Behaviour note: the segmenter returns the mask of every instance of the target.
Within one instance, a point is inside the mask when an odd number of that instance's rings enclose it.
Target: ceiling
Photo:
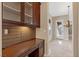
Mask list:
[[[49,11],[49,14],[52,16],[59,16],[64,15],[68,15],[68,6],[70,6],[69,12],[70,10],[71,12],[71,8],[72,4],[71,2],[50,2],[48,3],[49,9],[48,7]]]

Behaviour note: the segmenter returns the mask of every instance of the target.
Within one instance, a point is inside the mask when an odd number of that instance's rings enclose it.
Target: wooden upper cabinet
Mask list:
[[[36,27],[40,27],[40,2],[34,2],[33,5],[33,20]]]
[[[21,3],[19,2],[3,2],[2,5],[2,24],[6,24],[4,23],[8,24],[9,23],[10,24],[22,26],[25,24],[23,22],[22,24],[21,15]]]
[[[22,21],[25,21],[23,22],[33,26],[38,27],[40,27],[40,3],[38,2],[25,2],[24,4],[22,3],[24,6],[24,8],[22,5],[22,14],[24,11],[24,18],[23,16],[24,20]]]
[[[14,23],[18,24],[23,25],[23,24],[27,26],[31,25],[33,28],[33,26],[36,27],[40,27],[40,3],[38,2],[3,2],[3,20],[5,20],[9,22],[9,23],[13,23],[16,24]]]
[[[33,20],[33,10],[32,5],[34,5],[30,2],[25,2],[24,5],[24,23],[28,23],[26,24],[34,26],[32,25],[34,25]]]
[[[14,21],[21,22],[20,11],[21,13],[21,7],[19,2],[3,2],[2,7],[3,5],[3,20],[6,19],[7,20]]]

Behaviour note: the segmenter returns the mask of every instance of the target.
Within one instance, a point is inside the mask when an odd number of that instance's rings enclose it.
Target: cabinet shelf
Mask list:
[[[35,25],[31,24],[25,23],[14,21],[8,19],[4,19],[3,17],[2,23],[10,24],[13,25],[20,26],[24,26],[35,27]]]
[[[22,25],[22,23],[20,22],[14,21],[7,19],[3,18],[2,21],[3,23],[7,23],[17,25]]]
[[[7,11],[11,12],[15,14],[20,15],[20,10],[13,8],[4,4],[3,5],[3,9]]]
[[[32,17],[32,15],[26,14],[25,15],[25,16]]]
[[[28,2],[24,3],[28,6],[32,7],[32,4]]]
[[[4,4],[3,7],[6,11],[9,11],[15,14],[20,15],[20,10],[15,9]],[[31,17],[33,16],[25,13],[25,16]]]

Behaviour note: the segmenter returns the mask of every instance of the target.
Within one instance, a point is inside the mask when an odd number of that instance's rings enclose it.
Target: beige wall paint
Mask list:
[[[77,15],[78,19],[78,58],[79,56],[79,1],[78,4],[78,17]]]
[[[2,3],[0,1],[0,56],[2,56]]]
[[[79,8],[78,10],[79,6],[79,3],[77,2],[73,2],[72,5],[72,12],[71,10],[72,14],[71,12],[72,15],[71,16],[73,21],[72,26],[73,24],[72,29],[72,35],[73,47],[73,56],[78,57],[79,57],[79,25],[78,27],[79,23],[78,19],[79,21],[79,19],[78,15],[79,17]]]
[[[74,19],[73,23],[74,23],[73,29],[74,35],[73,33],[74,37],[73,36],[74,42],[73,40],[74,44],[74,55],[79,57],[79,2],[75,2],[74,4],[73,2],[73,17],[74,15],[73,19]]]
[[[78,55],[79,57],[78,52],[79,54],[78,49],[79,51],[78,46],[78,42],[79,44],[78,39],[78,3],[75,2],[75,4],[74,2],[72,8],[73,6],[73,24],[72,29],[73,27],[72,31],[72,35],[73,45],[73,55],[77,57]]]
[[[45,56],[47,53],[47,46],[48,34],[48,23],[47,25],[48,17],[48,4],[46,2],[44,3],[45,2],[41,3],[41,7],[40,5],[41,9],[41,12],[40,10],[41,14],[40,16],[41,16],[40,24],[40,28],[37,28],[36,31],[36,38],[40,38],[45,40]]]

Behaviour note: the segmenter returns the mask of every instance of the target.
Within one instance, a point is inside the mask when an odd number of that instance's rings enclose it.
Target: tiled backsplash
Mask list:
[[[3,30],[2,34],[3,32],[2,39],[2,47],[4,48],[17,43],[23,41],[28,40],[34,38],[35,38],[35,28],[24,27],[20,26],[7,26],[12,24],[10,24],[6,25],[3,25],[3,29],[1,30]],[[4,30],[7,29],[8,30],[8,34],[4,34]]]

